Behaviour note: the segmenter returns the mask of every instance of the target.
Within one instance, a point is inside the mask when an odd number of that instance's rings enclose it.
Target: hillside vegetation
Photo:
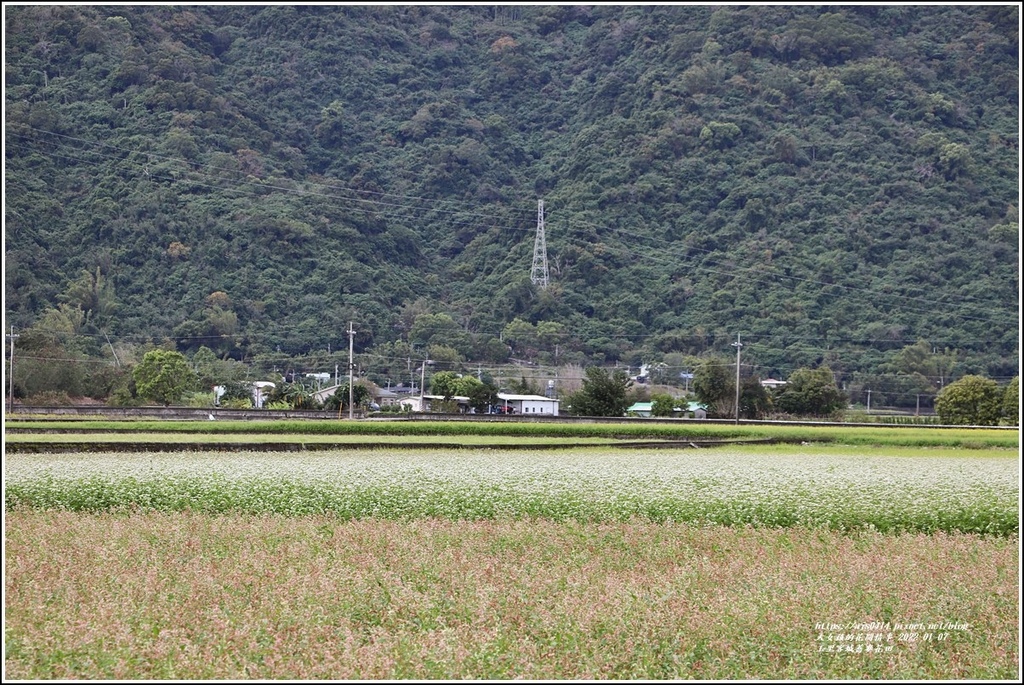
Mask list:
[[[693,356],[734,353],[729,344],[742,334],[744,363],[764,378],[825,363],[842,383],[897,384],[908,393],[934,391],[951,377],[972,372],[1007,381],[1018,369],[1019,9],[1015,6],[516,6],[31,6],[5,7],[5,314],[29,365],[56,358],[131,363],[151,344],[172,345],[189,356],[202,348],[265,368],[325,371],[347,363],[348,321],[354,323],[363,372],[404,379],[426,355],[457,368],[525,359],[550,364],[663,364],[681,371]],[[539,201],[544,200],[550,285],[540,289],[530,278]],[[87,366],[98,387],[116,374]]]

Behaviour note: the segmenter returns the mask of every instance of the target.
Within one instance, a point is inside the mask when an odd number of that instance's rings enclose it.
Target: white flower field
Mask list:
[[[76,511],[146,510],[298,515],[329,514],[345,519],[390,519],[439,518],[453,520],[520,519],[680,522],[703,524],[822,527],[837,530],[873,529],[882,532],[961,532],[1007,535],[1019,532],[1020,461],[1010,451],[894,448],[884,449],[820,445],[803,447],[737,447],[706,449],[641,449],[630,451],[596,448],[533,452],[494,449],[436,450],[349,450],[306,452],[212,452],[9,454],[4,462],[6,507],[52,508]]]

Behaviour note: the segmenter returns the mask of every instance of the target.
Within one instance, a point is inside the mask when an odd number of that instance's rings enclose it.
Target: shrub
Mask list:
[[[69,406],[73,405],[73,401],[67,392],[58,390],[47,390],[32,395],[29,399],[30,403],[39,406]]]
[[[183,404],[188,407],[197,408],[211,407],[215,405],[215,397],[213,391],[209,392],[193,392],[186,394],[183,400]]]
[[[264,409],[273,410],[290,410],[291,406],[288,402],[281,400],[269,402],[264,404]]]

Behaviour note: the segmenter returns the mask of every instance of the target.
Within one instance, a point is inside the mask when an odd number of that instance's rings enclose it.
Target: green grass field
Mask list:
[[[147,433],[196,435],[331,436],[359,436],[363,438],[386,436],[425,436],[467,438],[499,437],[516,438],[579,438],[692,440],[701,439],[772,439],[791,442],[833,442],[858,445],[919,446],[1019,449],[1019,431],[1004,429],[933,428],[916,426],[817,426],[774,424],[744,425],[685,423],[672,424],[639,422],[633,423],[540,423],[445,421],[356,421],[338,420],[304,421],[269,420],[263,421],[195,421],[127,420],[105,421],[81,420],[49,421],[19,421],[8,426],[23,431],[77,434],[122,434]],[[11,433],[7,439],[26,439],[24,433]]]

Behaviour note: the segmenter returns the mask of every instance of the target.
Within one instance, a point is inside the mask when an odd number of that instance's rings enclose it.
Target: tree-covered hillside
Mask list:
[[[935,387],[950,374],[979,373],[1004,380],[1017,373],[1019,336],[1019,10],[1017,6],[232,6],[139,6],[5,6],[5,314],[8,326],[37,332],[18,343],[98,359],[169,341],[189,356],[201,347],[253,363],[333,368],[354,321],[356,349],[387,366],[427,355],[475,365],[521,358],[573,364],[656,363],[686,355],[728,354],[740,333],[745,361],[766,377],[827,363],[840,380],[919,372]],[[540,289],[530,278],[540,199],[544,199],[550,286]]]

